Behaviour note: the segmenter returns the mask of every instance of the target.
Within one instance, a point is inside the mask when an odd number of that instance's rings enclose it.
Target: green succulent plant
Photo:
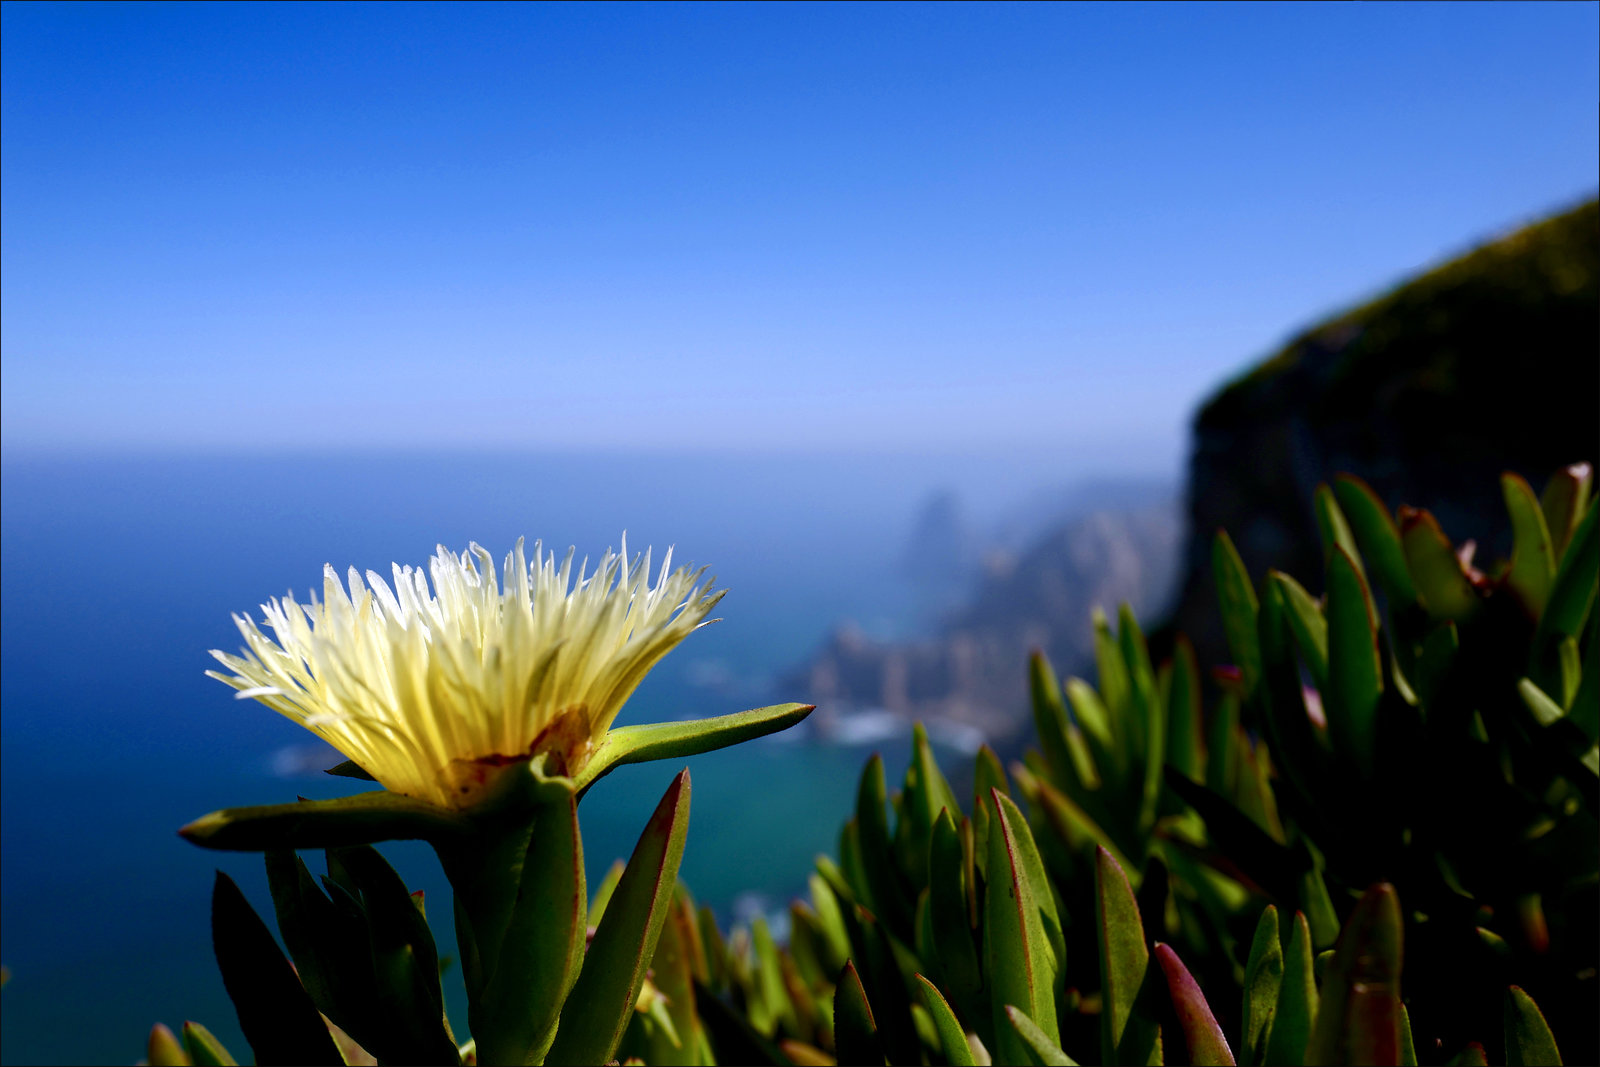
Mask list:
[[[1519,979],[1563,1022],[1579,1023],[1593,1012],[1600,881],[1600,824],[1596,820],[1600,724],[1594,602],[1600,541],[1587,464],[1557,472],[1540,498],[1514,473],[1501,478],[1513,534],[1510,557],[1482,571],[1472,565],[1472,543],[1453,547],[1429,512],[1402,507],[1393,515],[1361,481],[1345,475],[1318,489],[1315,501],[1327,561],[1323,597],[1315,598],[1287,574],[1269,573],[1256,594],[1225,535],[1217,536],[1216,571],[1232,654],[1244,669],[1246,721],[1268,741],[1277,772],[1273,785],[1287,826],[1324,858],[1328,884],[1337,895],[1382,879],[1394,883],[1407,903],[1407,939],[1419,949],[1412,967],[1415,1015],[1446,1041],[1463,1037],[1495,1010],[1496,989]],[[1264,887],[1297,872],[1288,852],[1239,839],[1225,849],[1232,861]],[[1185,787],[1168,773],[1217,838],[1239,812],[1225,797]]]
[[[604,1063],[618,1050],[640,1003],[668,1002],[647,994],[647,973],[670,915],[688,822],[690,783],[686,769],[669,786],[625,867],[589,903],[577,806],[588,789],[618,765],[693,755],[786,728],[808,715],[808,705],[786,704],[711,719],[610,728],[622,705],[652,666],[702,623],[720,598],[700,571],[670,570],[670,551],[652,583],[650,557],[607,552],[591,575],[535,545],[531,560],[518,542],[499,575],[489,554],[475,545],[459,556],[441,547],[427,571],[395,565],[393,589],[375,574],[351,571],[346,585],[327,567],[322,601],[273,600],[262,609],[273,638],[246,616],[235,619],[247,644],[242,655],[214,654],[233,673],[213,675],[326,739],[351,758],[329,773],[377,782],[385,788],[344,798],[215,811],[179,831],[189,841],[210,849],[262,852],[287,959],[232,880],[219,871],[213,897],[213,938],[223,978],[248,1041],[262,1063],[457,1063],[468,1057],[494,1064]],[[421,905],[371,844],[396,839],[425,840],[436,853],[453,889],[454,925],[467,995],[470,1042],[459,1046],[444,1011],[436,947]],[[325,849],[327,876],[314,879],[297,851]]]
[[[901,791],[889,794],[880,758],[869,760],[836,862],[821,857],[808,901],[791,908],[791,945],[734,933],[719,994],[766,1043],[771,1062],[947,1062],[1066,1063],[1064,1048],[1088,1062],[1417,1062],[1410,1019],[1416,1015],[1427,1058],[1503,1056],[1505,1062],[1558,1062],[1554,1039],[1526,988],[1579,1030],[1594,1001],[1597,725],[1595,652],[1596,518],[1586,466],[1559,471],[1540,500],[1513,474],[1502,482],[1515,536],[1509,561],[1479,573],[1424,511],[1389,512],[1361,481],[1344,475],[1314,497],[1328,562],[1321,598],[1282,573],[1253,584],[1224,532],[1217,537],[1213,568],[1233,663],[1213,670],[1211,708],[1190,644],[1178,636],[1172,659],[1156,669],[1132,612],[1093,617],[1098,688],[1074,677],[1063,688],[1042,656],[1030,665],[1038,747],[1007,774],[992,750],[979,752],[971,807],[958,805],[919,726]],[[1504,1015],[1504,1031],[1486,1035],[1484,1020]],[[1401,945],[1410,946],[1401,1001]]]
[[[809,902],[792,906],[792,938],[787,949],[740,929],[724,944],[713,928],[703,944],[720,979],[697,986],[700,1017],[717,1014],[711,1048],[739,1054],[716,1061],[773,1063],[1260,1064],[1418,1063],[1409,1013],[1401,995],[1407,923],[1395,886],[1378,882],[1353,900],[1330,948],[1318,951],[1304,911],[1281,913],[1273,903],[1253,909],[1253,933],[1239,954],[1238,980],[1203,983],[1185,962],[1188,949],[1160,937],[1170,898],[1149,891],[1150,875],[1139,893],[1122,864],[1103,846],[1091,845],[1091,909],[1079,918],[1094,940],[1085,960],[1066,947],[1062,886],[1046,869],[1028,821],[1001,786],[990,786],[975,808],[987,812],[986,874],[976,866],[974,822],[965,816],[960,830],[945,806],[928,838],[928,884],[919,893],[914,933],[907,943],[863,903],[874,888],[865,867],[850,873],[821,858]],[[1532,997],[1516,986],[1502,987],[1504,1063],[1560,1063],[1554,1037]],[[920,788],[938,770],[918,728],[908,790]],[[873,759],[864,776],[862,796],[867,806],[880,803],[881,761]],[[1451,1063],[1487,1063],[1481,1043],[1456,1046]],[[916,823],[904,791],[889,801],[902,822]],[[643,1059],[649,1063],[704,1063],[707,1059]],[[1240,1006],[1225,1010],[1219,995]]]
[[[1276,571],[1252,582],[1225,532],[1217,534],[1212,564],[1232,662],[1203,675],[1186,639],[1158,666],[1131,611],[1094,616],[1096,682],[1058,679],[1041,655],[1029,667],[1038,747],[1008,769],[987,746],[975,758],[970,802],[956,795],[919,724],[900,789],[890,791],[881,756],[868,759],[835,859],[819,856],[807,900],[791,904],[785,945],[761,919],[726,936],[675,879],[689,812],[687,771],[670,786],[630,858],[587,893],[577,812],[582,793],[616,763],[684,755],[787,726],[811,709],[793,704],[708,721],[610,730],[571,775],[540,756],[493,767],[493,784],[460,808],[389,794],[213,813],[184,830],[196,844],[264,852],[284,954],[231,881],[218,873],[212,927],[223,977],[258,1062],[777,1064],[1105,1064],[1560,1063],[1545,1009],[1588,1059],[1600,904],[1600,681],[1595,604],[1600,538],[1586,465],[1558,472],[1539,499],[1515,474],[1501,480],[1514,536],[1509,559],[1481,571],[1424,510],[1389,511],[1361,481],[1343,475],[1314,495],[1327,560],[1321,596]],[[404,836],[430,841],[451,880],[472,1040],[459,1045],[442,1008],[439,959],[422,905],[370,844]],[[150,1063],[233,1063],[205,1029],[189,1023],[181,1039],[159,1026],[148,1043]],[[296,849],[324,848],[327,876],[314,879]]]

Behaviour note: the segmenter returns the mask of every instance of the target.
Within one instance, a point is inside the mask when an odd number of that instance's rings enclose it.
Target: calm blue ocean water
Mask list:
[[[358,785],[314,773],[338,758],[307,746],[311,735],[204,676],[210,648],[239,646],[229,615],[292,589],[300,596],[319,584],[323,562],[387,571],[390,561],[423,562],[439,541],[459,551],[473,538],[500,556],[519,534],[598,555],[627,529],[630,547],[677,545],[680,560],[710,563],[730,593],[717,612],[725,621],[696,633],[652,674],[625,711],[622,722],[718,714],[785,699],[771,681],[846,617],[884,633],[905,627],[911,609],[895,567],[916,505],[932,488],[955,487],[980,506],[1017,496],[1049,475],[1049,466],[910,458],[460,454],[454,455],[8,460],[0,470],[0,741],[0,955],[13,974],[0,1012],[0,1059],[7,1063],[131,1063],[151,1022],[198,1019],[245,1052],[210,954],[207,910],[213,869],[227,870],[268,917],[271,912],[258,857],[202,852],[174,836],[176,827],[216,807],[341,794]],[[763,742],[691,759],[694,794],[684,875],[697,895],[725,916],[766,900],[774,908],[801,890],[814,853],[831,849],[866,751],[801,737]],[[581,815],[592,879],[628,850],[677,763],[619,770],[586,797]],[[383,846],[411,885],[428,890],[443,952],[452,953],[447,888],[425,845]],[[886,748],[891,768],[904,765],[903,740]]]

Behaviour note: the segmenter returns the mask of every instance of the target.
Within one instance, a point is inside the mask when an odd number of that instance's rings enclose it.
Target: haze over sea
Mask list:
[[[212,458],[195,456],[9,459],[1,469],[4,747],[0,751],[0,854],[5,962],[12,972],[0,1028],[5,1062],[119,1062],[131,1059],[152,1019],[203,1021],[235,1048],[235,1022],[211,957],[207,916],[212,868],[235,877],[265,916],[272,912],[258,856],[201,852],[172,831],[215,807],[339,795],[365,785],[319,774],[340,758],[292,723],[205,677],[211,647],[234,651],[241,643],[229,616],[293,589],[298,599],[320,586],[323,563],[387,572],[391,561],[422,563],[440,542],[458,551],[475,539],[500,557],[519,535],[596,556],[627,531],[629,550],[676,545],[675,562],[709,563],[729,593],[717,613],[724,621],[698,631],[655,670],[622,714],[624,722],[720,714],[791,698],[773,689],[772,674],[803,659],[841,618],[886,635],[904,630],[912,605],[897,565],[917,502],[932,489],[954,487],[981,515],[1071,472],[1067,456],[949,458],[440,452]],[[867,749],[797,735],[691,758],[694,795],[684,874],[692,891],[726,918],[754,906],[779,907],[802,887],[814,853],[832,849]],[[590,882],[625,855],[678,763],[622,768],[589,793],[582,810]],[[426,889],[443,954],[452,954],[447,887],[425,845],[384,846],[410,885]],[[898,737],[885,750],[893,766],[904,766]]]

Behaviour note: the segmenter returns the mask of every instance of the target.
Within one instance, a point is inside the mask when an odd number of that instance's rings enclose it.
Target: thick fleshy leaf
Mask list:
[[[1387,508],[1366,483],[1352,475],[1340,474],[1334,480],[1333,491],[1343,513],[1347,518],[1361,557],[1382,588],[1392,611],[1414,603],[1417,598],[1416,588],[1408,568],[1399,530]]]
[[[212,896],[212,931],[215,950],[224,985],[237,1011],[241,1028],[259,1063],[320,1065],[342,1063],[342,1058],[312,1000],[278,948],[266,926],[231,879],[218,870]]]
[[[1362,1064],[1397,1065],[1400,1058],[1400,1011],[1399,988],[1402,953],[1402,918],[1398,898],[1392,886],[1380,883],[1367,890],[1347,921],[1328,965],[1305,1063],[1312,1065]]]
[[[1225,690],[1208,723],[1207,744],[1206,787],[1222,796],[1231,797],[1234,793],[1237,780],[1239,759],[1238,754],[1240,708],[1238,694]]]
[[[1069,677],[1064,689],[1070,701],[1074,719],[1085,735],[1095,759],[1102,769],[1117,763],[1109,757],[1114,744],[1113,733],[1113,715],[1107,704],[1090,684],[1076,677]]]
[[[1275,840],[1285,840],[1285,834],[1277,808],[1276,796],[1273,789],[1270,759],[1267,746],[1263,741],[1252,741],[1246,733],[1239,738],[1239,769],[1235,784],[1234,798],[1238,808]]]
[[[922,994],[924,1003],[934,1023],[944,1055],[944,1061],[956,1067],[970,1067],[975,1061],[964,1030],[953,1011],[938,990],[929,980],[919,973],[914,976]]]
[[[1288,621],[1284,593],[1279,583],[1269,582],[1264,586],[1262,607],[1259,613],[1260,639],[1263,661],[1263,689],[1266,730],[1273,757],[1284,781],[1292,787],[1294,795],[1308,806],[1323,793],[1327,758],[1327,743],[1322,730],[1309,717],[1300,667],[1293,651],[1293,639]]]
[[[1283,959],[1283,975],[1279,990],[1277,1005],[1262,1062],[1269,1064],[1303,1064],[1317,1010],[1319,998],[1314,975],[1314,952],[1308,924],[1304,914],[1296,912]]]
[[[1218,530],[1213,547],[1213,572],[1225,635],[1236,665],[1242,673],[1245,694],[1253,691],[1261,676],[1262,664],[1257,623],[1259,602],[1241,558],[1225,530]]]
[[[1005,771],[998,756],[991,747],[985,744],[980,749],[975,759],[974,772],[974,803],[971,817],[975,843],[974,862],[979,873],[987,877],[988,840],[991,821],[989,806],[985,803],[991,789],[997,789],[1002,792],[1010,792]]]
[[[764,1005],[768,1019],[756,1028],[765,1032],[786,1029],[792,1032],[799,1030],[794,1005],[786,990],[778,950],[765,919],[758,915],[751,923],[751,944],[755,959],[755,977],[760,1002]]]
[[[1569,717],[1592,743],[1600,740],[1600,626],[1589,627],[1587,646],[1583,654],[1580,682],[1569,704]]]
[[[438,994],[438,962],[431,936],[416,900],[379,856],[365,845],[327,852],[329,900],[296,853],[270,851],[266,856],[267,873],[281,934],[295,964],[301,983],[321,1012],[341,1028],[334,1041],[352,1043],[388,1064],[451,1062],[456,1050]],[[372,852],[379,873],[365,870],[359,851]]]
[[[1548,726],[1564,717],[1564,709],[1529,679],[1524,678],[1518,682],[1518,692],[1524,704],[1541,725]]]
[[[778,1042],[778,1047],[795,1067],[835,1067],[837,1060],[823,1050],[807,1043],[789,1039],[784,1039]]]
[[[858,903],[870,909],[874,907],[862,862],[857,821],[853,816],[841,828],[839,843],[839,861],[836,865],[830,858],[820,854],[816,860],[817,871],[828,882],[843,906]]]
[[[1564,638],[1560,640],[1558,652],[1561,687],[1558,694],[1563,707],[1571,707],[1580,685],[1580,678],[1582,670],[1582,659],[1576,638]]]
[[[1588,463],[1580,463],[1564,468],[1551,477],[1540,497],[1541,508],[1551,540],[1556,560],[1560,559],[1587,507],[1592,483],[1592,469]]]
[[[1416,658],[1414,688],[1423,706],[1430,706],[1437,695],[1454,664],[1455,657],[1460,645],[1459,631],[1453,622],[1446,622],[1431,627],[1423,641],[1421,651]]]
[[[1317,486],[1313,495],[1313,509],[1323,547],[1324,562],[1330,559],[1335,548],[1342,549],[1353,560],[1365,579],[1366,574],[1352,529],[1331,488],[1325,483]]]
[[[1456,621],[1475,615],[1479,607],[1478,598],[1454,549],[1432,515],[1427,511],[1402,507],[1399,513],[1401,536],[1408,567],[1423,605],[1432,619]]]
[[[1485,1050],[1482,1045],[1477,1042],[1470,1042],[1467,1046],[1449,1060],[1447,1061],[1448,1067],[1488,1067],[1488,1062]]]
[[[1559,1065],[1563,1062],[1551,1031],[1542,1013],[1531,997],[1519,987],[1512,985],[1507,991],[1504,1014],[1506,1061],[1509,1067],[1534,1067],[1538,1065]]]
[[[1111,723],[1113,736],[1126,754],[1128,742],[1128,724],[1122,717],[1129,711],[1131,696],[1130,683],[1124,658],[1103,611],[1097,607],[1091,613],[1094,641],[1094,648],[1099,692],[1112,716]]]
[[[1310,930],[1311,942],[1320,952],[1325,946],[1332,946],[1336,941],[1341,928],[1321,869],[1313,863],[1301,880],[1299,899]]]
[[[872,1004],[876,1028],[888,1058],[895,1063],[912,1062],[920,1057],[919,1035],[916,1027],[908,977],[916,971],[916,962],[895,944],[881,921],[858,905],[845,915],[858,976]]]
[[[840,1064],[880,1065],[886,1062],[882,1041],[862,983],[853,962],[847,962],[836,986],[834,1004],[834,1023],[835,1043]]]
[[[1176,638],[1167,703],[1167,761],[1192,781],[1200,781],[1204,758],[1201,742],[1201,685],[1196,656],[1192,643],[1181,632]]]
[[[1292,576],[1276,571],[1270,571],[1269,580],[1276,584],[1283,594],[1287,620],[1313,683],[1319,691],[1326,691],[1328,682],[1328,624],[1317,601]]]
[[[164,1024],[158,1023],[153,1026],[147,1041],[147,1063],[152,1067],[190,1067],[191,1059],[188,1053],[170,1029]]]
[[[924,727],[919,721],[913,725],[912,751],[901,795],[901,814],[895,829],[895,850],[901,871],[911,878],[913,892],[917,892],[926,886],[928,851],[934,823],[942,810],[960,813],[953,794],[936,761]]]
[[[1125,807],[1128,794],[1129,752],[1122,740],[1123,729],[1113,730],[1112,723],[1118,719],[1091,685],[1079,678],[1070,677],[1064,687],[1080,730],[1069,736],[1069,744],[1075,738],[1082,742],[1083,769],[1092,771],[1092,775],[1080,773],[1081,782],[1065,784],[1082,787],[1073,797],[1080,805],[1089,806],[1092,795],[1098,794],[1120,807]]]
[[[521,876],[536,821],[535,812],[479,821],[472,834],[432,843],[453,889],[452,903],[463,977],[471,998],[483,990],[496,968],[521,885]],[[564,786],[546,796],[571,797],[570,780],[562,780]],[[329,851],[330,874],[334,873],[338,852]]]
[[[375,954],[408,951],[415,956],[418,970],[430,987],[425,992],[430,1000],[441,1006],[438,957],[432,935],[417,901],[394,870],[375,849],[369,846],[354,846],[338,850],[338,862],[349,873],[361,895],[363,906],[368,916]]]
[[[674,779],[642,833],[584,957],[582,968],[568,996],[547,1059],[553,1063],[604,1063],[611,1059],[630,1019],[672,900],[687,831],[691,788],[687,768]]]
[[[837,1061],[834,1057],[822,1049],[808,1043],[786,1038],[776,1043],[781,1051],[795,1067],[835,1067]],[[696,1063],[711,1062],[708,1060],[703,1060]]]
[[[1497,933],[1481,926],[1475,929],[1480,942],[1492,956],[1502,960],[1508,960],[1512,958],[1512,950],[1504,938]]]
[[[1138,713],[1132,723],[1139,740],[1139,752],[1144,752],[1150,741],[1148,730],[1148,709],[1157,703],[1157,689],[1155,673],[1144,635],[1130,606],[1125,602],[1118,607],[1117,643],[1127,674],[1130,693],[1130,707]]]
[[[1245,1064],[1256,1065],[1267,1063],[1266,1053],[1284,977],[1284,962],[1278,934],[1278,912],[1274,906],[1268,904],[1257,924],[1246,964],[1243,993],[1241,1050]]]
[[[832,965],[832,953],[814,908],[804,901],[792,900],[789,907],[790,935],[789,952],[801,977],[810,988],[817,988],[827,983],[829,974],[836,974],[838,968]]]
[[[1009,786],[1004,767],[997,753],[989,745],[985,744],[980,747],[975,760],[975,781],[983,784],[975,786],[975,808],[981,805],[981,799],[987,796],[990,789],[997,789],[1001,792],[1009,794]]]
[[[1068,692],[1075,706],[1080,702],[1091,707],[1102,702],[1110,739],[1108,745],[1097,744],[1092,731],[1085,740],[1097,766],[1107,800],[1119,812],[1129,827],[1137,826],[1143,807],[1143,754],[1145,746],[1145,718],[1142,708],[1135,704],[1134,686],[1120,642],[1111,630],[1103,611],[1096,607],[1091,613],[1098,693],[1077,679],[1069,679]]]
[[[1036,733],[1053,781],[1059,784],[1068,780],[1075,770],[1067,739],[1071,727],[1061,687],[1050,664],[1042,652],[1036,650],[1030,655],[1029,668],[1030,693]]]
[[[1136,900],[1123,868],[1103,849],[1096,849],[1096,930],[1100,961],[1102,1000],[1102,1062],[1108,1064],[1144,1064],[1161,1062],[1161,1040],[1157,1024],[1144,1010],[1139,998],[1148,977],[1149,953]]]
[[[1015,1034],[1021,1039],[1029,1055],[1025,1062],[1040,1067],[1075,1067],[1075,1062],[1025,1013],[1013,1005],[1006,1005],[1005,1010],[1006,1018]]]
[[[1376,767],[1377,717],[1383,688],[1382,669],[1371,598],[1359,571],[1342,549],[1334,549],[1328,565],[1328,684],[1323,697],[1330,738],[1336,752],[1366,780],[1370,780]]]
[[[903,940],[911,940],[913,934],[911,894],[896,863],[887,818],[888,799],[882,757],[875,752],[864,767],[858,788],[855,826],[859,839],[859,861],[870,892],[872,909]]]
[[[371,1045],[363,1038],[356,1039],[386,1062],[435,1064],[456,1062],[457,1046],[445,1023],[437,954],[431,931],[401,878],[371,846],[356,846],[339,850],[338,859],[359,890],[369,938],[378,1012],[371,1029],[385,1036],[383,1045]]]
[[[204,1026],[191,1020],[184,1023],[182,1038],[186,1049],[194,1064],[204,1067],[236,1067],[237,1061],[222,1043]]]
[[[671,905],[652,964],[653,980],[665,1001],[665,1008],[681,1041],[681,1048],[656,1050],[653,1062],[664,1064],[695,1064],[701,1062],[695,1055],[705,1038],[694,994],[695,957],[700,949],[693,904],[680,886]]]
[[[835,964],[828,973],[835,973],[849,956],[850,946],[839,899],[827,881],[821,875],[813,874],[808,879],[811,900],[826,946]],[[827,857],[818,857],[820,862]]]
[[[1530,675],[1549,692],[1559,692],[1559,646],[1562,638],[1578,638],[1595,600],[1597,577],[1600,573],[1600,513],[1600,506],[1591,503],[1560,562],[1544,612],[1540,617],[1535,636],[1533,654],[1535,658]]]
[[[1542,510],[1529,484],[1517,474],[1506,472],[1501,478],[1503,496],[1512,524],[1513,544],[1510,570],[1504,580],[1505,584],[1523,605],[1530,618],[1537,619],[1543,612],[1548,599],[1556,568],[1556,556]]]
[[[989,839],[989,874],[985,906],[985,962],[993,1008],[997,1059],[1016,1064],[1027,1060],[1026,1048],[1004,1015],[1005,1004],[1028,1008],[1028,1013],[1053,1040],[1059,1040],[1053,987],[1053,951],[1047,942],[1038,894],[1049,893],[1049,887],[1035,885],[1019,838],[1026,830],[1013,805],[997,791],[991,791],[994,821]]]
[[[918,818],[926,817],[925,832],[930,833],[940,811],[948,810],[953,818],[961,816],[961,809],[957,799],[936,759],[925,729],[920,722],[913,724],[913,745],[912,760],[908,772],[914,774],[916,788],[925,798],[924,806]]]
[[[382,790],[329,800],[304,800],[296,803],[224,809],[210,813],[179,829],[179,834],[196,845],[212,849],[236,851],[260,851],[338,847],[390,840],[431,840],[459,835],[471,829],[467,819],[424,802]]]
[[[564,1001],[583,963],[587,931],[587,889],[575,794],[561,802],[545,806],[539,812],[521,872],[521,886],[495,967],[481,993],[474,1000],[472,1026],[481,1062],[540,1062],[551,1045]]]
[[[1129,678],[1131,722],[1136,728],[1135,761],[1143,764],[1138,826],[1146,834],[1154,824],[1158,812],[1166,755],[1166,715],[1144,636],[1130,607],[1125,603],[1119,607],[1118,641]]]
[[[965,1011],[974,1008],[982,979],[977,949],[969,923],[964,851],[959,832],[948,811],[944,811],[935,825],[930,848],[928,917],[942,977]]]
[[[265,865],[279,930],[297,970],[300,981],[320,1011],[352,1034],[361,1035],[362,1023],[374,1017],[374,976],[370,940],[363,917],[358,914],[346,915],[327,898],[298,855],[292,851],[280,850],[266,853]]]
[[[788,703],[705,719],[626,726],[610,730],[574,781],[580,793],[616,767],[633,763],[682,758],[726,747],[789,728],[802,720],[814,710],[814,705]]]
[[[1233,1067],[1236,1059],[1198,984],[1173,950],[1163,942],[1154,946],[1154,955],[1164,975],[1180,1029],[1187,1045],[1189,1062],[1199,1067]]]
[[[1027,820],[1017,805],[1009,796],[997,792],[992,796],[1007,817],[1007,824],[1014,833],[1014,843],[1017,856],[1023,865],[1040,914],[1044,933],[1051,952],[1047,962],[1049,969],[1049,980],[1053,986],[1064,968],[1065,945],[1063,936],[1064,924],[1051,889],[1051,884]]]
[[[1418,1062],[1408,1010],[1402,1001],[1400,1008],[1400,1067],[1417,1067]]]

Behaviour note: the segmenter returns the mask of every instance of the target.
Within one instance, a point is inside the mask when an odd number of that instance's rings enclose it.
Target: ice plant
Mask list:
[[[702,570],[672,569],[670,550],[652,583],[650,553],[628,558],[625,539],[620,553],[607,551],[593,572],[535,547],[530,561],[520,541],[497,574],[491,555],[475,543],[459,556],[442,547],[426,569],[394,566],[392,583],[351,570],[344,584],[328,566],[321,600],[273,599],[261,608],[268,633],[250,617],[235,617],[246,644],[242,655],[212,653],[231,673],[207,672],[301,724],[350,758],[330,773],[376,780],[385,789],[346,797],[212,812],[179,831],[207,848],[266,852],[275,908],[296,966],[290,971],[232,883],[219,875],[213,922],[219,961],[252,1042],[297,1063],[326,1059],[320,1019],[325,1015],[387,1062],[448,1062],[458,1057],[443,1013],[433,941],[403,885],[368,845],[390,839],[423,839],[433,846],[455,891],[454,918],[476,1056],[482,1063],[608,1062],[633,1014],[671,902],[688,823],[690,786],[687,768],[670,785],[591,934],[577,801],[596,780],[618,764],[688,756],[783,729],[808,715],[809,705],[786,704],[708,719],[611,728],[621,708],[651,667],[701,624],[720,599]],[[278,1006],[295,1003],[306,1032],[286,1045],[280,1016],[254,1013],[263,972],[278,973]],[[293,850],[328,848],[331,898],[323,896]],[[347,957],[351,944],[372,946],[372,957]],[[376,972],[388,985],[379,996],[369,988]]]
[[[672,569],[670,548],[652,585],[650,552],[628,559],[625,537],[621,553],[607,551],[591,574],[570,549],[560,561],[536,542],[530,560],[520,540],[503,564],[503,586],[490,553],[475,543],[459,556],[442,546],[426,568],[393,565],[393,588],[376,573],[349,569],[347,590],[330,564],[325,569],[322,599],[301,605],[290,595],[261,606],[270,637],[248,616],[234,616],[246,644],[242,656],[212,652],[231,673],[207,672],[306,728],[332,745],[390,791],[456,810],[479,804],[508,766],[541,757],[543,774],[569,776],[581,773],[638,683],[663,656],[702,624],[721,597],[699,571]]]
[[[185,837],[206,847],[254,851],[460,835],[491,811],[530,809],[555,793],[581,793],[617,765],[696,754],[786,728],[808,715],[809,705],[785,704],[706,719],[611,728],[620,709],[652,666],[701,624],[720,599],[702,570],[672,569],[670,549],[652,583],[649,552],[630,558],[608,549],[593,572],[535,546],[530,560],[519,542],[497,574],[490,554],[475,543],[459,556],[442,547],[426,568],[394,566],[392,586],[370,570],[364,578],[352,567],[344,584],[326,567],[323,596],[301,605],[290,595],[262,605],[264,627],[246,616],[235,617],[246,644],[241,655],[212,652],[232,673],[207,672],[299,723],[350,758],[330,773],[378,781],[386,790],[331,800],[214,812],[182,829]]]

